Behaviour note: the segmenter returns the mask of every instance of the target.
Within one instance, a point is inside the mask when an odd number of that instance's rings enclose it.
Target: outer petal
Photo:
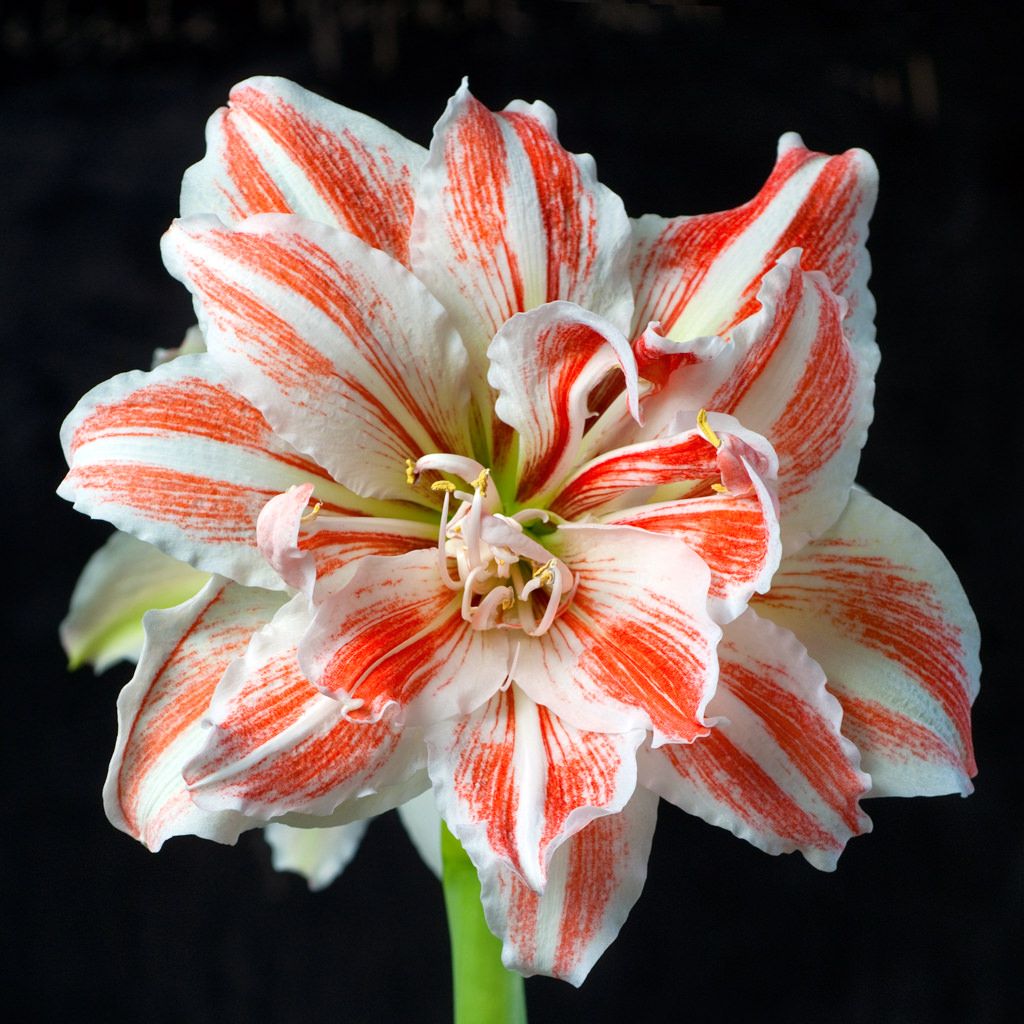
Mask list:
[[[971,778],[976,772],[970,732],[970,707],[977,694],[980,671],[978,626],[962,588],[944,556],[920,529],[862,491],[854,491],[845,512],[831,530],[798,554],[784,560],[768,595],[756,601],[757,612],[794,631],[827,674],[829,686],[844,706],[843,730],[858,746],[873,783],[871,795],[931,795],[972,792]]]
[[[300,665],[321,690],[344,700],[348,716],[374,722],[395,704],[397,720],[404,724],[432,723],[457,714],[467,714],[484,703],[495,693],[508,674],[508,641],[504,631],[473,629],[461,616],[461,595],[445,588],[438,576],[436,548],[392,557],[367,556],[357,562],[348,583],[322,603],[299,649]]]
[[[514,684],[468,716],[448,720],[431,727],[426,735],[430,755],[428,768],[442,815],[482,875],[489,873],[497,862],[512,868],[533,891],[544,891],[550,861],[558,847],[596,817],[620,811],[634,791],[636,779],[636,751],[646,734],[640,729],[617,734],[580,731],[538,705]]]
[[[622,812],[597,818],[563,844],[552,857],[545,893],[539,895],[527,887],[513,870],[498,863],[481,874],[482,901],[488,926],[503,942],[503,964],[525,975],[546,974],[580,985],[602,953],[612,943],[643,888],[656,819],[658,799],[652,792],[638,788]]]
[[[698,336],[721,334],[756,311],[756,293],[764,276],[782,255],[793,247],[802,248],[804,269],[823,271],[836,292],[846,300],[851,313],[846,325],[851,337],[871,340],[874,305],[866,286],[870,266],[866,252],[867,225],[877,195],[877,171],[869,155],[855,149],[830,158],[807,150],[798,136],[790,132],[780,139],[777,163],[765,186],[752,201],[736,209],[720,213],[669,220],[649,215],[634,223],[635,249],[631,270],[636,291],[635,336],[653,320],[661,322],[668,337],[681,341]]]
[[[111,822],[155,851],[172,835],[191,834],[232,844],[241,831],[259,824],[234,812],[205,812],[193,805],[182,776],[183,766],[201,745],[205,732],[201,725],[216,686],[228,664],[245,649],[253,632],[270,619],[285,597],[278,593],[241,587],[215,576],[194,599],[174,609],[150,612],[145,616],[146,640],[137,671],[118,699],[118,739],[104,789],[104,804]]]
[[[117,376],[89,392],[67,418],[60,432],[70,470],[57,492],[91,516],[104,519],[205,572],[215,572],[243,583],[281,589],[281,579],[264,561],[256,546],[256,522],[260,510],[270,498],[299,482],[314,481],[327,509],[353,514],[397,508],[359,498],[332,481],[318,465],[279,439],[258,411],[234,391],[207,355],[180,356],[148,373],[134,372]]]
[[[747,427],[769,437],[779,456],[779,492],[785,551],[794,551],[829,527],[842,511],[853,483],[870,420],[878,351],[872,340],[850,345],[843,330],[844,305],[821,274],[802,272],[797,252],[786,253],[764,279],[757,296],[762,308],[732,330],[731,343],[711,360],[677,370],[654,401],[673,407],[699,405],[734,415]],[[659,417],[649,401],[644,407],[649,419]]]
[[[269,823],[262,832],[272,851],[272,863],[275,870],[295,872],[304,876],[311,891],[322,890],[332,883],[342,872],[355,855],[369,822],[364,819],[343,825],[320,828],[298,828],[279,823]]]
[[[89,662],[98,673],[122,659],[138,662],[144,641],[143,616],[150,609],[171,607],[192,598],[209,581],[209,576],[124,533],[116,532],[88,561],[73,592],[68,615],[60,625],[60,636],[72,669]]]
[[[182,217],[210,212],[229,224],[262,212],[292,213],[339,227],[406,264],[417,169],[426,158],[426,150],[373,119],[333,103],[281,78],[251,78],[231,89],[230,105],[217,111],[207,124],[207,152],[203,160],[185,172],[181,200]]]
[[[544,104],[511,103],[505,111],[494,114],[473,98],[464,82],[438,122],[417,193],[411,245],[412,266],[452,314],[482,374],[484,349],[501,325],[513,315],[558,299],[568,300],[605,318],[623,332],[628,328],[633,302],[628,273],[631,232],[620,198],[597,182],[592,158],[569,154],[556,141],[554,112]]]
[[[278,434],[313,455],[335,478],[362,494],[407,499],[414,496],[405,479],[405,459],[434,451],[469,452],[469,416],[451,414],[467,404],[466,354],[442,307],[404,267],[356,237],[300,218],[266,213],[231,231],[209,216],[176,222],[164,237],[163,252],[168,269],[193,291],[209,351],[226,370],[238,390],[261,409]]]
[[[717,677],[716,646],[721,633],[706,610],[710,573],[701,559],[678,539],[624,526],[565,525],[546,538],[550,550],[576,574],[576,591],[565,610],[544,636],[520,640],[514,679],[530,697],[579,729],[620,733],[637,728],[654,730],[655,742],[689,742],[708,733],[703,714]]]
[[[424,787],[426,781],[417,773],[424,763],[425,749],[416,731],[393,729],[388,722],[354,723],[346,718],[343,704],[318,692],[300,670],[295,651],[312,618],[307,597],[296,595],[253,640],[244,654],[228,667],[211,701],[208,720],[212,727],[200,752],[186,765],[184,774],[196,804],[210,810],[233,810],[264,821],[290,814],[328,818],[335,824],[387,810]]]
[[[870,787],[870,779],[858,769],[858,750],[840,734],[841,706],[825,689],[825,675],[792,634],[748,612],[727,627],[719,651],[721,678],[708,712],[724,716],[710,735],[689,746],[667,746],[640,754],[640,782],[685,809],[773,854],[799,850],[815,867],[831,871],[848,839],[870,829],[870,822],[857,803]]]
[[[487,351],[489,361],[488,382],[498,392],[495,413],[518,433],[517,501],[527,506],[553,489],[574,464],[590,411],[587,398],[610,370],[621,368],[632,412],[638,416],[637,374],[634,357],[626,338],[612,324],[568,302],[553,302],[526,313],[518,314],[501,327]]]

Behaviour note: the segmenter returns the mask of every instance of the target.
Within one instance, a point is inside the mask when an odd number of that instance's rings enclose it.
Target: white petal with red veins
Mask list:
[[[209,352],[226,370],[236,388],[260,409],[279,435],[312,455],[335,479],[366,496],[415,499],[405,480],[405,459],[436,451],[471,451],[467,417],[451,414],[467,404],[466,353],[443,308],[413,275],[394,260],[354,236],[296,217],[265,213],[230,231],[211,216],[177,221],[163,238],[163,254],[169,270],[193,291]]]
[[[187,171],[182,185],[181,216],[210,213],[230,224],[263,212],[293,213],[339,227],[406,264],[417,170],[426,158],[426,150],[371,118],[329,101],[281,78],[260,77],[248,79],[232,88],[229,106],[214,113],[207,126],[207,156]]]
[[[561,844],[596,817],[620,811],[634,791],[636,778],[636,750],[646,735],[642,729],[613,733],[596,733],[576,729],[533,701],[514,684],[469,715],[439,723],[425,731],[430,756],[428,768],[442,815],[482,875],[498,862],[511,868],[535,891],[544,891],[551,857]]]
[[[481,895],[488,927],[503,941],[502,960],[506,967],[526,975],[545,974],[580,985],[604,950],[612,943],[642,890],[656,821],[658,797],[639,787],[620,813],[598,817],[560,846],[551,859],[545,891],[539,895],[526,886],[513,870],[497,862],[481,874]]]
[[[172,610],[149,612],[145,618],[146,641],[136,673],[118,698],[118,738],[104,789],[104,803],[110,822],[155,850],[174,835],[191,834],[233,844],[240,832],[262,823],[231,811],[205,811],[193,804],[182,774],[184,766],[202,745],[206,735],[203,722],[216,686],[230,662],[244,651],[255,630],[270,618],[285,599],[284,594],[243,587],[215,576],[194,599]]]
[[[784,559],[769,594],[756,600],[757,612],[793,630],[827,674],[829,687],[844,707],[843,730],[861,750],[863,768],[872,775],[872,795],[933,795],[971,792],[975,765],[971,740],[970,707],[977,694],[980,673],[978,628],[963,588],[944,556],[918,527],[862,491],[855,490],[841,518],[826,534],[794,556]]]

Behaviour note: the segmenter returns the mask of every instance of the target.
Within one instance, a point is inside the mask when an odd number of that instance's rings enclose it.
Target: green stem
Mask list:
[[[455,1024],[527,1024],[523,977],[505,969],[501,961],[501,943],[486,926],[480,896],[480,888],[476,870],[459,842],[442,822],[443,884],[452,955]]]

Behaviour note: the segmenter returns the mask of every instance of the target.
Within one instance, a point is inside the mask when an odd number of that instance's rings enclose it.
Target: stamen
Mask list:
[[[446,544],[446,528],[450,497],[450,491],[446,488],[441,488],[444,492],[444,499],[439,529],[437,556],[439,574],[442,581],[448,589],[458,590],[462,584],[458,581],[453,580],[448,571]]]
[[[308,513],[300,517],[300,521],[305,522],[312,521],[316,519],[323,505],[322,501],[316,501],[316,502],[312,510]]]
[[[728,488],[721,484],[711,484],[711,490],[721,493],[728,493]]]
[[[708,423],[706,410],[702,409],[698,412],[697,420],[697,424],[703,435],[716,449],[721,447],[722,442],[712,429]]]
[[[472,484],[474,490],[480,491],[486,497],[487,483],[490,476],[490,471],[488,468],[484,468]]]
[[[406,464],[406,483],[411,486],[415,484],[416,474],[414,461],[410,458],[406,458],[405,462]]]
[[[449,494],[456,491],[458,485],[446,480],[438,480],[431,484],[431,490],[436,491],[443,491]]]

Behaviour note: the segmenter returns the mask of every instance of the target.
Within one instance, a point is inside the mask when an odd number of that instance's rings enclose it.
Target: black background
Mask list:
[[[203,155],[203,124],[235,82],[255,73],[280,74],[378,118],[423,144],[463,73],[488,105],[542,97],[558,111],[563,144],[595,155],[600,175],[633,213],[699,213],[736,205],[752,196],[771,169],[778,134],[798,129],[812,148],[834,153],[858,144],[876,156],[883,180],[871,241],[882,365],[860,482],[931,533],[959,570],[982,623],[984,678],[975,718],[979,776],[973,797],[870,802],[875,834],[853,840],[834,875],[820,874],[797,857],[772,858],[663,804],[646,889],[620,936],[580,990],[543,978],[526,983],[531,1021],[1004,1021],[1018,1006],[1024,851],[1020,758],[1020,657],[1012,655],[1021,565],[1019,350],[1022,95],[1015,35],[973,6],[929,16],[882,4],[760,16],[668,3],[261,0],[230,16],[214,4],[151,0],[146,4],[13,3],[0,7],[0,277],[3,342],[2,440],[6,467],[5,520],[4,827],[1,846],[8,999],[25,1020],[346,1022],[450,1020],[448,959],[441,893],[390,814],[373,825],[355,862],[327,892],[309,895],[299,877],[274,873],[258,832],[231,849],[183,837],[155,856],[106,824],[98,796],[115,733],[114,700],[130,671],[67,674],[55,631],[81,564],[108,533],[52,496],[64,468],[56,436],[61,419],[86,389],[123,369],[146,365],[153,347],[176,345],[192,317],[187,293],[162,270],[156,243],[175,212],[181,172]]]

